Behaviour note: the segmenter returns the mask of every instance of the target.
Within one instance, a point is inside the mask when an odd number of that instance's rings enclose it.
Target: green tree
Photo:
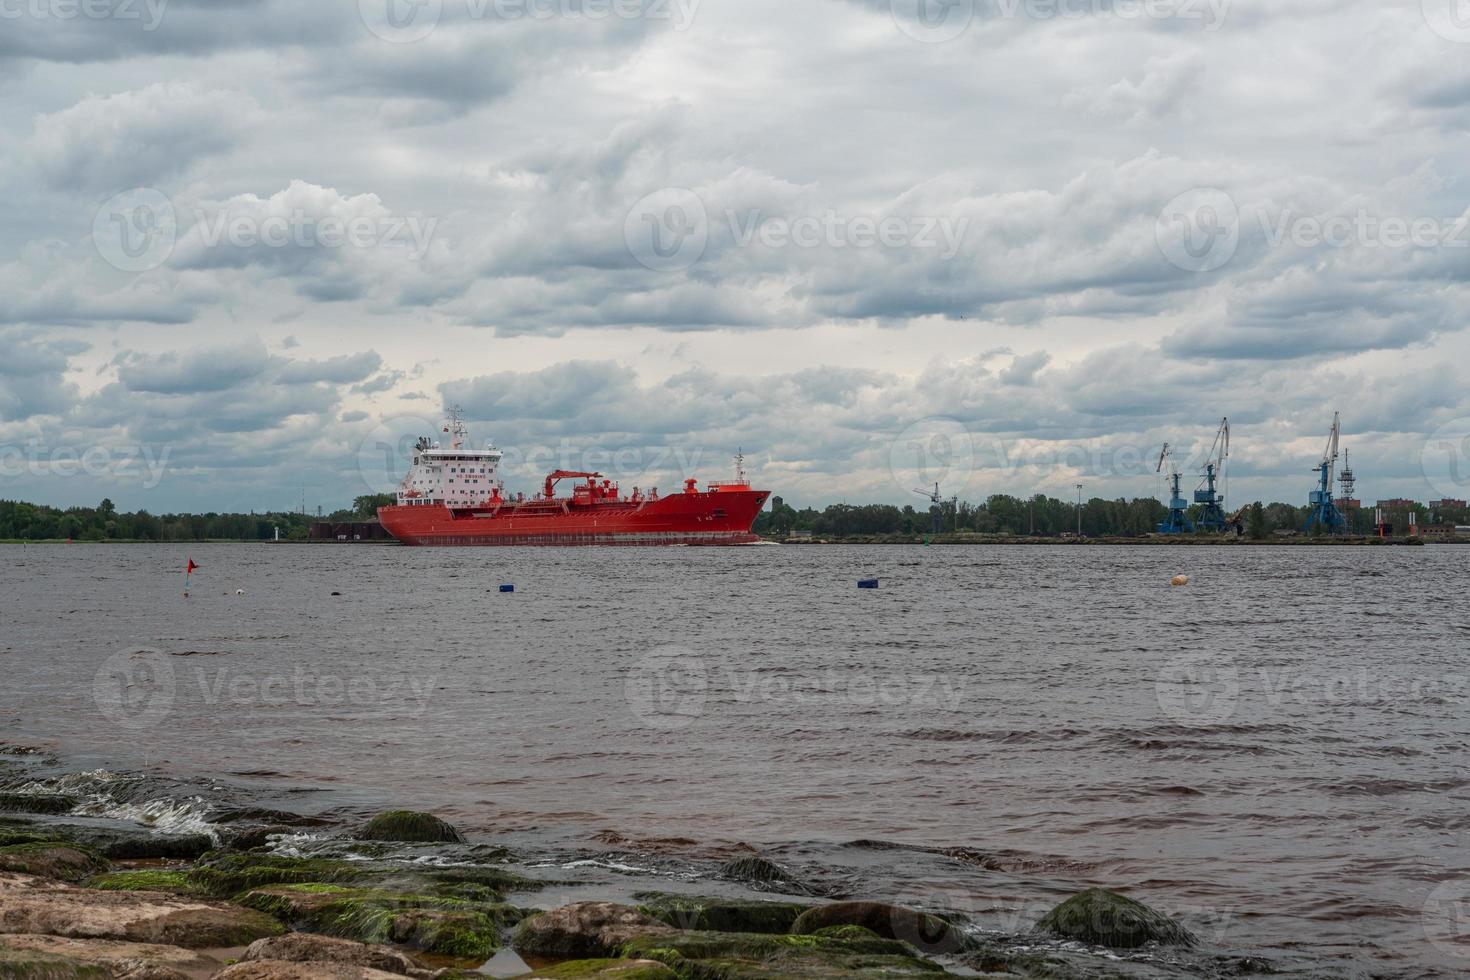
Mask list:
[[[1270,530],[1267,522],[1265,508],[1261,502],[1257,501],[1250,506],[1247,518],[1247,531],[1250,537],[1255,540],[1261,540],[1267,537]]]

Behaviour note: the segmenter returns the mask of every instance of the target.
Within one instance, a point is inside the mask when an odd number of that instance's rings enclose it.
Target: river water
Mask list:
[[[0,741],[43,749],[45,774],[100,769],[95,781],[148,773],[165,808],[249,799],[347,819],[395,805],[433,810],[472,834],[632,879],[690,876],[749,844],[829,890],[958,911],[986,930],[1021,933],[1049,906],[1089,884],[1117,888],[1182,918],[1212,948],[1260,957],[1284,973],[1318,976],[1458,976],[1470,971],[1470,776],[1469,551],[1452,548],[764,547],[733,549],[417,549],[362,545],[70,546],[8,546],[0,563],[0,658],[7,680]],[[183,566],[191,555],[200,566],[185,598]]]

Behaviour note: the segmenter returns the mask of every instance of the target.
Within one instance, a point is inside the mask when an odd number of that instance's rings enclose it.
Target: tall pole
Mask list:
[[[1082,536],[1082,498],[1083,484],[1080,483],[1075,486],[1078,492],[1077,517],[1077,534],[1079,538]]]

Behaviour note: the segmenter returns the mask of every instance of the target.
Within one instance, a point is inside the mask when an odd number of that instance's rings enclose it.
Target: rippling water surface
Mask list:
[[[765,849],[838,894],[868,895],[964,912],[986,929],[1020,933],[1051,904],[1090,883],[1122,889],[1183,918],[1211,947],[1264,957],[1280,970],[1317,976],[1458,976],[1470,969],[1466,830],[1470,830],[1468,549],[1426,548],[854,548],[423,550],[373,546],[74,546],[5,548],[0,566],[1,656],[8,683],[0,738],[43,747],[69,768],[169,775],[201,793],[258,799],[342,817],[400,804],[437,811],[472,833],[593,862],[634,878],[697,867],[747,844]],[[190,599],[180,595],[186,555],[199,562]],[[1188,589],[1168,587],[1177,572],[1193,576]],[[883,579],[877,592],[855,588],[867,576]]]

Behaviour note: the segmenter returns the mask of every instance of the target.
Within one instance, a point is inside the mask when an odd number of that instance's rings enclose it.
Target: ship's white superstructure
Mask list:
[[[425,506],[440,505],[453,508],[490,506],[502,498],[504,485],[498,472],[504,454],[490,443],[485,449],[470,449],[467,430],[456,407],[443,429],[448,445],[422,437],[415,446],[411,468],[400,485],[397,496],[400,506]]]

